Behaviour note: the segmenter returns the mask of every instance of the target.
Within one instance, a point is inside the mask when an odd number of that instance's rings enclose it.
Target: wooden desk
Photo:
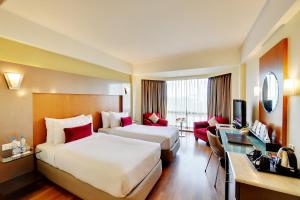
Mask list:
[[[226,132],[239,134],[238,130],[232,129],[226,129],[218,128],[218,133],[221,138],[226,153],[225,158],[225,168],[226,172],[225,191],[225,200],[232,199],[247,200],[260,199],[267,200],[271,199],[274,200],[278,199],[283,200],[287,199],[288,200],[300,199],[300,179],[293,178],[276,175],[257,171],[248,159],[245,154],[251,152],[255,148],[261,150],[265,154],[267,153],[264,144],[258,139],[254,136],[247,136],[253,145],[251,146],[228,143]]]

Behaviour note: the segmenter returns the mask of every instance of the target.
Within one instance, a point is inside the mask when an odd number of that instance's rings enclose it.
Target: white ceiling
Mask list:
[[[48,28],[52,30],[65,35],[82,43],[134,64],[143,63],[171,56],[227,47],[240,47],[242,44],[264,5],[267,0],[25,0],[7,0],[0,6],[5,10]]]

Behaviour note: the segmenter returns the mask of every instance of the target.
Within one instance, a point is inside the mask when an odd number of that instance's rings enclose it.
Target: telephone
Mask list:
[[[240,129],[240,134],[245,135],[247,135],[248,134],[250,129],[247,127],[245,128]]]

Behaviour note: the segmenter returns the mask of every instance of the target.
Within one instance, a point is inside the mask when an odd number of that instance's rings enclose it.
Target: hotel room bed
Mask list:
[[[105,128],[101,128],[100,127],[99,132],[107,133],[107,134],[129,138],[137,139],[152,142],[159,143],[161,147],[161,157],[163,161],[172,161],[176,154],[180,146],[179,133],[179,132],[178,128],[170,126],[166,127],[147,126],[143,125],[133,124],[123,127]]]
[[[63,144],[53,145],[45,143],[37,145],[37,167],[39,171],[52,181],[80,197],[84,199],[101,199],[105,200],[128,199],[145,199],[159,178],[162,171],[160,157],[160,146],[155,143],[148,142],[119,137],[100,133],[94,133],[93,135],[73,142]]]

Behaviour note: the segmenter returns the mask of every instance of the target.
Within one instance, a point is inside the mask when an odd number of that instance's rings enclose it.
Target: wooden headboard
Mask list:
[[[46,142],[46,134],[45,117],[56,118],[64,118],[73,117],[82,114],[92,114],[93,118],[93,128],[95,132],[102,126],[100,114],[101,111],[111,111],[122,112],[123,108],[122,107],[122,96],[118,95],[101,95],[79,94],[56,94],[38,93],[34,93],[33,96],[33,143],[34,147],[39,144]]]

